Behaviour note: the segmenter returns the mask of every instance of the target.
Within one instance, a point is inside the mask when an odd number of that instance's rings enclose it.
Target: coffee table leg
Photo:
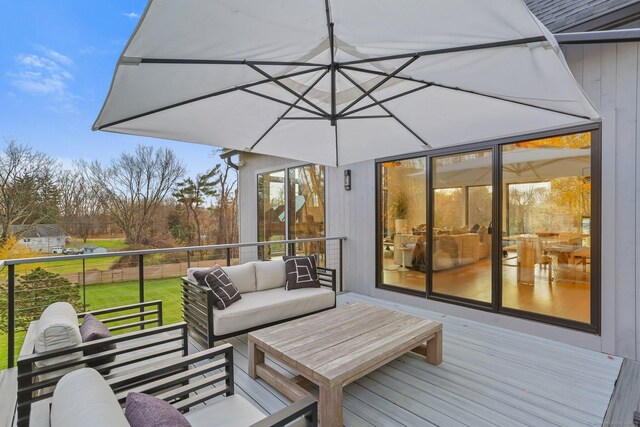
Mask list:
[[[319,397],[319,422],[322,427],[343,427],[343,391],[341,385],[335,385],[331,387],[325,386],[320,386]]]
[[[264,363],[265,359],[264,353],[257,347],[253,341],[249,339],[248,342],[248,375],[253,379],[257,379],[256,366]]]
[[[439,365],[442,361],[442,329],[436,332],[434,337],[430,339],[427,343],[426,354],[426,358],[427,362],[435,365]]]

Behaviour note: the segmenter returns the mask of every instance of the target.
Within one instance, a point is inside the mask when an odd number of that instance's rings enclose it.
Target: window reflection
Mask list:
[[[588,323],[590,319],[590,281],[591,143],[590,133],[577,134],[512,144],[503,146],[503,163],[502,172],[505,200],[503,204],[503,246],[502,250],[503,306]]]
[[[285,231],[285,172],[283,170],[267,173],[259,174],[257,179],[258,199],[258,242],[286,240]],[[266,246],[260,250],[260,259],[268,259],[281,256],[285,254],[285,248],[283,244]]]
[[[492,287],[491,274],[492,196],[492,154],[491,150],[434,158],[432,162],[433,172],[433,216],[434,220],[432,268],[433,292],[483,302],[491,302]]]
[[[381,279],[383,284],[424,292],[426,287],[426,160],[421,158],[398,161],[388,162],[381,165],[381,179],[382,187],[380,201],[381,222],[380,226],[382,247],[381,253],[382,259],[380,265],[382,266]]]
[[[289,239],[319,238],[325,236],[325,212],[324,167],[317,165],[307,165],[301,167],[289,169],[288,194]],[[305,255],[316,254],[321,264],[324,259],[324,242],[304,242],[296,245],[296,253]]]

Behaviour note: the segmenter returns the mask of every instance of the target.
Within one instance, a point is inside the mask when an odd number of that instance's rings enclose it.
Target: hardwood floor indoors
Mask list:
[[[548,282],[548,270],[535,266],[535,285],[517,283],[517,267],[507,266],[502,267],[503,287],[503,298],[502,305],[506,307],[588,323],[590,319],[590,274],[588,266],[584,272],[582,266],[568,265],[550,285]],[[481,301],[489,302],[491,297],[491,259],[483,259],[475,263],[433,273],[434,291],[441,293]],[[426,287],[425,273],[411,269],[400,271],[391,259],[385,259],[383,278],[385,284],[414,290],[425,291]]]

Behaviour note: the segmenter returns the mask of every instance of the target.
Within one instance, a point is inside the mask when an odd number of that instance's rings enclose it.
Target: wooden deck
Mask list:
[[[338,305],[356,302],[365,302],[439,321],[444,325],[443,362],[437,366],[425,363],[424,358],[410,353],[397,359],[345,388],[343,413],[345,426],[495,426],[541,425],[582,426],[601,425],[610,402],[623,359],[491,326],[350,293],[339,296]],[[275,412],[290,403],[288,399],[262,381],[249,379],[246,335],[227,340],[234,348],[236,393],[244,396],[266,414]],[[634,375],[631,385],[616,388],[616,400],[636,402],[639,396],[638,375]],[[628,411],[613,409],[607,415],[607,420],[623,419]],[[4,381],[0,391],[3,403],[12,386],[11,381]],[[277,371],[291,376],[296,374],[286,367],[268,360]],[[10,425],[11,420],[1,419],[0,426]],[[191,351],[199,350],[192,344]]]
[[[438,367],[428,364],[417,355],[407,354],[346,387],[344,395],[344,422],[346,426],[430,426],[506,426],[531,425],[587,426],[602,425],[623,359],[535,337],[436,313],[349,293],[339,296],[339,305],[355,302],[366,302],[440,321],[444,324],[443,361]],[[247,374],[248,367],[246,335],[226,340],[234,346],[236,392],[246,397],[266,413],[271,413],[287,405],[289,400],[261,380],[253,381]],[[295,372],[271,361],[271,365],[282,373],[293,376]]]

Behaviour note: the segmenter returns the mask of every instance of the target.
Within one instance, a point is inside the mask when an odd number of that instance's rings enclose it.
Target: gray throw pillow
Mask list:
[[[109,330],[105,324],[91,314],[86,314],[80,328],[80,333],[83,343],[89,342],[101,339],[108,338],[112,336]],[[104,346],[84,351],[84,355],[87,356],[107,351],[116,349],[116,344],[109,344]],[[87,366],[94,367],[115,361],[115,355],[112,355],[97,359],[87,363]],[[102,374],[108,374],[110,371],[107,371]]]
[[[233,283],[225,271],[219,266],[217,265],[207,270],[193,272],[193,274],[199,285],[209,287],[212,291],[214,298],[214,304],[217,309],[223,310],[235,302],[241,299],[241,295],[238,289]]]
[[[318,288],[321,286],[318,279],[316,259],[315,256],[285,256],[283,259],[285,263],[286,279],[286,290],[291,290],[305,288]]]
[[[125,416],[129,424],[133,427],[191,427],[191,425],[185,417],[176,409],[165,401],[156,397],[141,393],[131,392],[127,394],[125,409]]]

